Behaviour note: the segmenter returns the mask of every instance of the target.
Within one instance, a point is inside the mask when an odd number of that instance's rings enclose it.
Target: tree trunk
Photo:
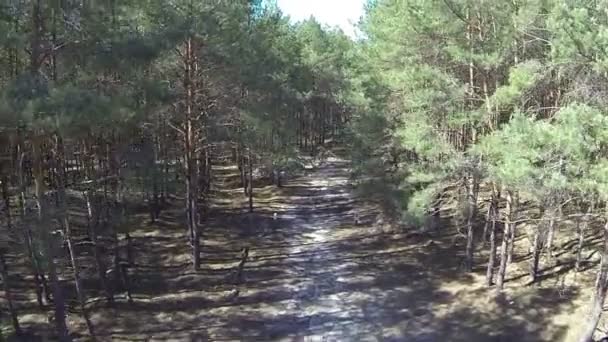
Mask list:
[[[536,282],[538,275],[539,264],[541,252],[541,248],[540,244],[541,238],[541,234],[539,228],[537,227],[534,237],[533,243],[532,258],[530,271],[530,275],[531,279],[530,283]]]
[[[95,334],[94,327],[90,319],[88,311],[86,307],[86,298],[83,291],[81,282],[80,277],[80,269],[76,257],[72,242],[71,233],[71,229],[69,221],[66,214],[64,218],[65,238],[67,243],[70,259],[72,266],[75,285],[77,296],[80,308],[90,334],[93,340],[95,340]]]
[[[239,169],[241,181],[241,184],[243,188],[243,192],[246,196],[248,194],[247,173],[246,171],[245,158],[242,154],[239,160]]]
[[[63,295],[63,291],[57,274],[55,261],[56,255],[56,245],[55,236],[49,231],[46,210],[46,204],[43,175],[43,166],[42,162],[43,154],[41,150],[42,146],[42,137],[36,135],[32,140],[32,147],[33,169],[35,197],[38,211],[38,218],[43,246],[48,265],[49,279],[51,282],[53,294],[54,314],[54,319],[58,340],[62,342],[71,340],[68,331],[66,321],[65,301]]]
[[[60,210],[62,224],[65,231],[65,239],[67,243],[70,259],[72,266],[76,291],[80,307],[88,329],[93,341],[95,338],[95,332],[86,307],[86,299],[82,287],[80,277],[80,269],[72,243],[71,228],[66,200],[65,185],[65,166],[64,168],[65,156],[63,142],[61,137],[56,136],[56,149],[55,168],[57,175],[57,182],[58,206]]]
[[[102,253],[99,247],[99,243],[97,237],[97,229],[100,213],[100,205],[94,206],[93,200],[97,195],[97,181],[93,164],[93,157],[88,153],[91,153],[91,149],[87,147],[84,152],[85,158],[85,174],[86,180],[91,183],[88,185],[89,189],[84,190],[83,194],[86,202],[87,210],[88,234],[93,246],[93,253],[96,264],[96,267],[101,286],[105,293],[108,304],[112,304],[114,301],[112,290],[107,280],[106,273],[106,268],[102,259]],[[57,159],[58,166],[58,170],[64,170],[64,167],[59,167],[64,164],[65,156],[65,150],[62,138],[57,137],[57,148],[59,155]],[[67,177],[63,176],[62,185],[59,192],[65,193],[65,181]],[[68,224],[67,209],[64,215],[66,215],[66,224]]]
[[[492,203],[494,194],[492,197],[491,202],[486,213],[485,221],[483,230],[482,235],[482,247],[485,246],[485,245],[488,240],[488,230],[492,227],[490,227],[494,221],[493,221],[492,217],[493,213],[493,203]]]
[[[66,317],[65,300],[63,296],[63,290],[59,281],[56,270],[55,257],[55,247],[53,242],[47,241],[46,252],[50,259],[48,263],[49,273],[49,279],[52,284],[54,312],[54,319],[56,331],[58,335],[58,340],[62,342],[67,341],[71,341],[66,322]]]
[[[492,221],[489,223],[490,235],[489,240],[490,246],[486,276],[486,282],[487,286],[491,286],[494,281],[494,271],[496,260],[496,222],[498,218],[498,208],[497,201],[496,192],[492,192],[492,196],[489,211],[489,219]]]
[[[6,261],[4,255],[4,251],[0,249],[0,281],[2,281],[5,297],[11,317],[13,327],[16,335],[18,336],[22,334],[22,332],[19,324],[17,312],[14,306],[12,295],[12,291],[10,287],[8,272]]]
[[[584,244],[585,237],[585,233],[589,224],[590,215],[593,210],[593,202],[587,209],[587,213],[583,216],[582,222],[578,222],[577,227],[578,225],[578,239],[576,259],[575,266],[575,270],[577,273],[580,272],[580,268],[582,260],[582,252]]]
[[[192,122],[188,119],[188,132],[186,140],[186,165],[187,169],[186,184],[187,212],[188,226],[190,234],[190,243],[192,247],[193,266],[196,271],[200,268],[199,233],[198,234],[197,205],[198,194],[197,189],[197,170],[196,161],[193,155],[192,147],[193,139],[193,133]]]
[[[589,316],[586,320],[586,324],[579,340],[581,342],[588,342],[593,341],[593,336],[601,317],[608,288],[608,206],[606,209],[606,222],[604,226],[604,243],[598,275],[596,280],[594,296]]]
[[[0,280],[2,281],[6,299],[11,316],[13,325],[16,335],[20,335],[21,333],[17,314],[13,304],[11,290],[9,284],[9,280],[7,267],[4,256],[5,252],[0,245]],[[8,177],[4,176],[1,180],[1,190],[3,199],[5,206],[5,211],[7,226],[9,232],[13,231],[9,191],[8,186]]]
[[[129,234],[125,232],[125,260],[121,259],[120,243],[121,242],[117,241],[117,249],[116,253],[114,257],[114,264],[117,284],[118,283],[122,284],[127,294],[128,303],[132,303],[133,301],[129,276],[128,269],[132,266],[132,262],[131,239]]]
[[[510,190],[505,191],[506,195],[506,206],[505,210],[506,212],[501,246],[500,253],[500,262],[497,281],[497,290],[502,291],[504,286],[504,282],[508,264],[507,262],[508,254],[508,250],[510,238],[510,230],[512,225],[511,221],[512,217],[512,194]]]
[[[50,291],[43,271],[38,261],[38,255],[39,251],[36,248],[31,228],[29,224],[25,224],[23,234],[26,248],[32,269],[38,305],[42,310],[45,306],[44,299],[49,303],[51,302]],[[18,164],[19,200],[19,209],[21,222],[25,222],[25,218],[27,214],[26,207],[26,189],[24,169],[25,154],[22,150],[23,142],[21,135],[21,131],[19,131],[20,137],[20,142],[18,146],[19,161]]]
[[[249,173],[248,186],[249,206],[249,213],[253,212],[253,163],[251,149],[249,149],[248,162],[248,167]]]
[[[192,248],[193,266],[194,270],[200,269],[200,253],[199,236],[197,214],[197,206],[198,194],[197,183],[198,179],[197,174],[198,170],[196,157],[195,159],[196,148],[195,144],[197,140],[194,126],[195,120],[194,114],[196,102],[195,99],[195,89],[194,80],[196,65],[194,42],[192,37],[186,38],[186,46],[184,66],[184,78],[183,82],[186,93],[186,109],[184,145],[184,157],[186,165],[186,206],[188,226],[190,237],[190,243]]]
[[[150,142],[153,157],[152,158],[152,165],[148,171],[150,175],[150,179],[152,187],[152,194],[150,199],[149,197],[149,206],[151,222],[153,225],[159,217],[161,212],[160,199],[159,179],[159,175],[161,172],[158,168],[158,164],[160,149],[160,144],[158,134],[154,134],[154,136]],[[160,123],[157,125],[160,126]]]
[[[518,205],[518,195],[516,192],[515,196],[512,196],[511,214],[511,222],[509,232],[509,247],[508,252],[507,263],[510,264],[513,262],[514,247],[515,243],[516,233],[517,226],[515,222],[513,222],[513,215]]]
[[[552,211],[551,214],[552,215],[550,218],[548,231],[547,240],[546,250],[547,254],[549,257],[549,259],[553,259],[553,250],[552,252],[555,232],[555,225],[556,221],[555,214],[556,216],[556,211]]]
[[[476,177],[472,172],[469,176],[465,181],[467,188],[468,211],[467,224],[467,232],[466,255],[465,267],[467,272],[471,272],[473,268],[474,237],[474,231],[475,219],[477,212],[477,197],[479,185]]]

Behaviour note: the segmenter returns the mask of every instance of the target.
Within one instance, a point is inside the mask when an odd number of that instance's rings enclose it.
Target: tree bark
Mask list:
[[[532,258],[530,271],[531,283],[536,282],[538,276],[539,266],[541,251],[540,240],[541,242],[540,231],[537,226],[534,237],[533,243]]]
[[[42,242],[48,262],[49,279],[52,286],[54,310],[54,319],[58,340],[62,342],[72,340],[69,336],[66,320],[65,302],[61,285],[57,274],[55,261],[56,255],[56,245],[55,236],[49,231],[46,210],[46,204],[44,192],[43,170],[42,159],[42,137],[34,136],[32,143],[32,150],[35,197],[38,210],[38,220],[41,227]]]
[[[80,269],[72,241],[72,234],[66,200],[65,185],[65,170],[64,165],[65,153],[62,138],[56,135],[55,168],[57,175],[57,182],[58,206],[60,210],[62,224],[65,231],[65,239],[67,243],[69,253],[70,261],[72,265],[74,279],[76,291],[80,307],[88,329],[93,340],[95,340],[95,332],[86,307],[86,299],[82,287],[82,283],[80,279]]]
[[[500,262],[497,281],[497,290],[502,291],[504,286],[504,282],[508,264],[507,262],[508,254],[508,250],[510,239],[510,234],[512,214],[512,194],[510,190],[505,191],[506,197],[505,220],[504,224],[502,240],[500,252]]]
[[[507,261],[508,264],[511,264],[513,261],[514,248],[516,236],[516,230],[517,226],[515,222],[513,222],[513,215],[518,205],[518,195],[516,192],[514,197],[513,195],[512,197],[511,214],[511,222],[509,232],[509,245]]]
[[[576,259],[575,266],[575,272],[580,272],[580,268],[582,260],[582,252],[584,244],[585,237],[585,233],[588,227],[589,223],[590,215],[593,210],[593,203],[591,203],[587,209],[586,215],[582,218],[582,222],[578,222],[577,227],[578,225],[578,238]]]
[[[8,271],[4,255],[5,252],[0,245],[0,279],[2,282],[6,300],[12,320],[12,322],[16,335],[21,335],[21,330],[19,324],[17,313],[13,305],[12,294],[9,282]],[[5,213],[9,232],[13,230],[10,201],[10,196],[8,186],[8,177],[5,176],[0,180],[1,184],[1,190],[3,199],[5,206]]]
[[[555,232],[555,225],[556,221],[555,214],[556,216],[556,211],[552,211],[551,214],[552,215],[550,218],[548,231],[547,240],[546,250],[547,254],[549,257],[549,259],[553,259],[553,244]]]
[[[186,202],[188,226],[190,234],[190,243],[192,247],[193,261],[193,269],[197,271],[200,267],[200,244],[197,214],[197,202],[198,198],[197,179],[198,181],[197,172],[198,172],[197,161],[195,157],[196,150],[195,143],[194,112],[195,101],[194,76],[194,72],[196,68],[196,62],[194,54],[193,38],[189,36],[186,42],[184,86],[186,93],[186,116],[185,145],[186,181]]]
[[[495,191],[493,191],[489,210],[489,219],[492,221],[489,223],[490,235],[489,240],[490,246],[487,269],[486,274],[486,282],[487,286],[493,285],[494,279],[494,271],[496,260],[496,222],[498,218],[499,214],[498,209],[498,203],[497,195]]]
[[[579,339],[580,342],[589,342],[593,341],[593,336],[601,317],[608,288],[608,206],[606,209],[606,222],[604,226],[604,237],[603,250],[601,256],[601,260],[595,286],[594,296],[589,316],[586,320],[587,322]]]
[[[4,254],[4,251],[0,249],[0,281],[2,281],[3,289],[5,293],[5,297],[8,307],[12,322],[13,327],[16,335],[18,336],[22,334],[18,318],[18,315],[14,305],[12,296],[12,292],[9,281],[8,271]]]
[[[249,211],[250,213],[253,212],[253,163],[251,149],[249,149],[248,158],[248,173],[249,178],[248,181]]]
[[[102,258],[102,254],[97,237],[97,229],[100,213],[99,206],[94,205],[92,199],[97,196],[97,179],[93,164],[93,157],[89,154],[91,151],[88,147],[85,152],[85,176],[87,181],[91,182],[88,189],[82,192],[86,201],[87,211],[88,232],[93,248],[93,253],[100,284],[105,293],[108,304],[114,303],[114,297],[106,276],[106,268]],[[58,166],[58,170],[65,170],[63,166],[65,158],[65,150],[62,138],[57,136],[57,148],[59,155],[57,159]],[[65,181],[68,178],[64,175],[60,192],[65,193]],[[70,224],[67,221],[67,208],[65,214],[66,224]]]
[[[23,232],[26,249],[32,269],[37,299],[37,303],[42,310],[45,304],[44,299],[49,303],[51,302],[50,291],[43,271],[38,261],[38,255],[39,251],[36,248],[31,228],[29,224],[24,224]],[[18,132],[19,138],[19,143],[17,149],[18,159],[19,157],[17,173],[19,185],[19,195],[18,200],[21,222],[24,222],[27,215],[26,206],[26,190],[24,166],[25,160],[25,153],[23,150],[23,138],[21,128]]]
[[[72,242],[71,233],[71,229],[69,221],[66,216],[64,219],[65,238],[67,243],[70,259],[72,266],[76,292],[80,308],[90,334],[92,339],[95,340],[95,334],[94,327],[90,319],[89,313],[86,307],[86,298],[83,291],[82,287],[82,283],[80,279],[80,269],[76,257]]]
[[[477,212],[477,197],[479,185],[477,179],[476,174],[475,176],[472,171],[468,178],[465,180],[467,188],[468,211],[467,224],[467,232],[466,255],[465,267],[467,272],[471,272],[473,268],[474,236],[474,231],[475,219]]]
[[[493,222],[492,218],[493,212],[493,203],[492,203],[494,194],[493,196],[492,194],[492,198],[486,214],[484,226],[482,234],[482,246],[485,246],[486,242],[488,242],[489,241],[488,232],[492,228],[489,226],[491,226]]]

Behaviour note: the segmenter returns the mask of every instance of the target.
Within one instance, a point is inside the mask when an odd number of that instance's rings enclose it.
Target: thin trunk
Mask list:
[[[507,261],[508,255],[508,250],[510,238],[510,230],[512,225],[511,221],[512,217],[512,195],[511,191],[507,190],[506,192],[506,198],[505,219],[502,237],[502,241],[500,251],[500,262],[497,281],[497,290],[502,291],[504,286],[504,282],[508,264]]]
[[[194,72],[196,68],[196,63],[194,55],[193,39],[189,37],[186,42],[184,86],[186,90],[186,125],[185,148],[186,178],[186,201],[188,226],[190,235],[190,243],[192,247],[193,261],[193,266],[196,271],[200,268],[200,246],[197,213],[197,205],[198,195],[197,182],[198,178],[197,175],[198,171],[196,158],[194,156],[196,149],[194,145],[196,140],[194,125],[195,96],[194,81]]]
[[[93,246],[93,252],[100,284],[106,294],[106,299],[109,305],[114,302],[113,293],[106,276],[106,268],[102,258],[102,254],[97,237],[97,228],[100,214],[99,207],[93,204],[93,199],[97,196],[96,191],[98,186],[93,165],[93,158],[90,154],[91,150],[87,147],[85,151],[85,177],[90,184],[88,184],[89,188],[83,191],[87,209],[88,234]],[[64,146],[61,138],[57,138],[57,147],[60,154],[60,158],[58,158],[58,163],[63,164],[64,160]],[[63,184],[62,189],[63,192],[65,187]],[[64,181],[67,178],[63,177]],[[64,168],[57,168],[60,170]]]
[[[253,163],[251,149],[249,149],[248,162],[248,167],[249,173],[248,186],[249,206],[249,212],[253,212]]]
[[[514,247],[515,243],[516,233],[517,226],[515,222],[512,222],[509,231],[509,247],[508,252],[507,263],[510,264],[513,262]],[[513,213],[515,212],[518,205],[518,195],[517,192],[513,198],[511,209],[512,213],[511,214],[513,219]]]
[[[149,200],[150,212],[151,223],[154,224],[159,217],[161,212],[159,192],[158,175],[157,169],[160,150],[160,144],[158,134],[154,134],[153,140],[151,143],[153,154],[151,169],[149,170],[150,174],[150,178],[152,187],[152,194]]]
[[[0,279],[2,282],[8,307],[12,320],[12,322],[16,335],[21,335],[21,330],[19,324],[17,313],[13,305],[12,294],[9,282],[8,272],[6,262],[4,256],[5,251],[0,246]],[[8,188],[8,177],[4,176],[1,181],[2,195],[5,206],[5,212],[8,231],[12,232],[13,228],[12,223],[9,189]]]
[[[26,249],[32,269],[38,305],[42,310],[45,306],[44,299],[49,303],[51,302],[50,291],[43,272],[38,259],[38,255],[39,251],[36,248],[31,228],[29,224],[24,224],[23,232]],[[21,222],[24,222],[27,214],[26,209],[26,188],[24,170],[25,153],[22,151],[23,141],[20,130],[20,141],[18,149],[19,159],[18,166],[19,198],[19,209]]]
[[[9,190],[8,181],[8,177],[3,176],[0,180],[1,193],[5,208],[6,225],[10,233],[12,233],[13,229],[11,210],[11,206]]]
[[[550,215],[551,215],[549,222],[549,226],[548,230],[546,250],[549,260],[553,259],[553,250],[552,252],[555,232],[556,216],[555,218],[556,212],[557,211],[551,211]]]
[[[76,291],[80,307],[88,329],[92,338],[95,339],[95,332],[86,307],[86,299],[82,287],[80,277],[80,270],[72,243],[71,226],[66,202],[64,164],[65,155],[63,142],[61,137],[56,136],[56,148],[55,169],[57,173],[57,182],[58,206],[60,210],[62,224],[65,231],[65,237],[67,244],[74,277]]]
[[[82,288],[82,284],[80,278],[80,269],[76,259],[76,257],[72,242],[71,233],[71,229],[69,221],[66,214],[64,220],[65,238],[67,243],[70,259],[72,266],[76,292],[80,308],[90,334],[92,339],[95,339],[95,334],[94,327],[90,319],[89,313],[86,307],[86,299]]]
[[[490,131],[492,131],[496,128],[494,125],[494,118],[493,120],[494,115],[492,109],[488,88],[487,76],[488,74],[486,73],[483,78],[483,84],[482,84],[487,113],[488,117],[487,121],[489,128]]]
[[[577,273],[580,272],[580,268],[582,260],[582,254],[584,243],[585,237],[585,233],[588,227],[589,223],[590,215],[592,212],[594,207],[593,202],[588,207],[586,215],[583,217],[582,222],[578,222],[577,227],[578,225],[578,231],[577,229],[578,237],[577,252],[575,266],[575,270]]]
[[[493,222],[492,218],[493,212],[493,203],[492,203],[494,194],[493,196],[492,194],[492,198],[488,207],[486,214],[484,226],[482,234],[482,246],[485,246],[486,242],[489,241],[488,235],[488,231]]]
[[[477,196],[479,187],[476,175],[475,176],[472,171],[468,178],[465,180],[467,188],[468,211],[467,224],[467,232],[466,255],[466,260],[465,264],[467,272],[471,272],[473,268],[474,237],[474,233],[475,219],[477,212]]]
[[[17,312],[14,306],[12,295],[12,291],[10,286],[7,266],[3,250],[0,250],[0,281],[2,281],[5,298],[11,318],[13,327],[17,336],[21,335],[22,333],[19,323]]]
[[[541,251],[541,245],[540,247],[541,237],[541,233],[538,226],[534,235],[532,255],[532,259],[530,269],[530,275],[531,279],[530,283],[536,282],[538,276]]]
[[[118,279],[122,284],[127,293],[127,299],[129,303],[133,303],[130,278],[128,270],[133,266],[133,260],[131,238],[129,233],[125,233],[125,241],[126,257],[124,261],[120,257],[120,246],[117,254],[115,258],[116,275]],[[119,241],[117,244],[119,245]]]
[[[247,195],[248,191],[246,167],[245,162],[245,157],[243,153],[241,152],[238,163],[239,165],[239,170],[241,182],[241,186],[243,187],[243,192],[246,196]]]
[[[486,274],[486,282],[487,286],[491,286],[494,281],[494,271],[496,260],[496,222],[498,219],[498,214],[497,196],[495,191],[493,191],[488,215],[491,222],[489,223],[490,233],[489,241],[490,243],[488,262]]]
[[[66,319],[65,302],[61,285],[57,273],[55,261],[56,255],[56,245],[55,236],[49,232],[46,211],[46,205],[43,176],[42,153],[41,149],[42,143],[42,137],[34,137],[32,142],[33,150],[32,156],[33,160],[33,169],[35,196],[38,212],[38,219],[41,229],[41,236],[48,265],[49,279],[52,286],[54,310],[54,319],[58,340],[62,342],[71,340],[67,328]]]
[[[603,250],[601,256],[601,260],[595,286],[594,298],[591,306],[590,315],[585,319],[586,324],[579,339],[580,342],[589,342],[593,341],[593,336],[601,317],[608,288],[608,206],[606,209],[606,222],[604,226],[604,241]]]

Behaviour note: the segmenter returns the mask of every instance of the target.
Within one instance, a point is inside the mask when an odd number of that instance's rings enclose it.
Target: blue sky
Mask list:
[[[355,37],[355,29],[351,23],[356,23],[363,14],[363,9],[365,0],[277,0],[277,3],[283,12],[291,17],[293,21],[298,21],[309,18],[312,14],[319,22],[333,26],[340,26],[344,32],[352,37]]]

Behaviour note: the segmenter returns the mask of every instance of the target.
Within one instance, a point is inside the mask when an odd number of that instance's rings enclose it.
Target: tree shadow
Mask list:
[[[550,320],[553,313],[568,309],[569,301],[555,293],[542,290],[523,296],[506,299],[496,297],[477,285],[475,275],[460,272],[462,249],[448,234],[436,234],[430,244],[429,237],[397,232],[381,232],[375,224],[380,213],[352,196],[347,181],[347,162],[329,162],[307,176],[289,179],[282,188],[269,189],[273,196],[258,199],[254,213],[245,213],[222,203],[214,206],[202,230],[202,269],[193,271],[182,210],[177,205],[164,212],[156,224],[133,227],[134,266],[132,270],[134,303],[119,299],[113,307],[98,305],[91,299],[92,319],[102,340],[231,340],[270,340],[321,337],[336,340],[436,341],[538,341],[562,337],[565,327],[551,326]],[[94,273],[86,273],[85,282],[88,293],[97,287]],[[241,250],[249,247],[249,255],[240,274]],[[84,330],[76,317],[74,326],[81,334]],[[362,214],[358,225],[353,221],[356,210]],[[244,197],[241,191],[231,196]]]

